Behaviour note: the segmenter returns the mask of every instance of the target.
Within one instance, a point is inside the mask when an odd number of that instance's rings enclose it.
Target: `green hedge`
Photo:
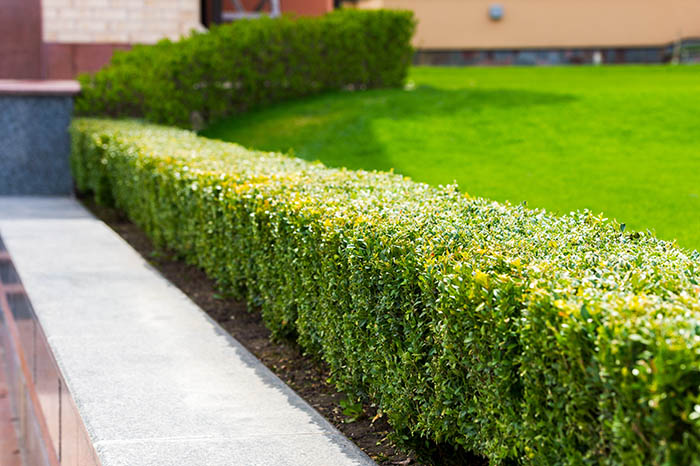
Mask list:
[[[153,46],[140,45],[127,52],[116,52],[109,66],[94,74],[80,76],[82,91],[76,102],[76,111],[82,115],[122,116],[143,117],[154,122],[191,127],[277,101],[333,90],[348,88],[358,89],[401,86],[406,77],[412,54],[410,42],[415,26],[412,12],[384,10],[371,11],[339,10],[318,18],[265,18],[237,21],[228,25],[218,26],[205,33],[196,33],[177,42],[164,40]]]
[[[334,169],[278,154],[249,151],[232,144],[200,138],[187,131],[137,123],[86,119],[73,122],[73,169],[79,187],[122,209],[160,245],[174,249],[216,279],[221,288],[259,307],[268,326],[279,335],[296,336],[305,349],[320,355],[330,365],[335,383],[344,391],[375,402],[401,434],[461,446],[489,457],[496,464],[700,464],[700,257],[645,233],[623,232],[619,225],[585,211],[557,217],[543,211],[470,198],[453,187],[434,188],[388,173]]]

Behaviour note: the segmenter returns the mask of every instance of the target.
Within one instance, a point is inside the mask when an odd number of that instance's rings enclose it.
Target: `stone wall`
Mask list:
[[[28,82],[0,80],[0,142],[0,195],[67,195],[73,193],[73,183],[69,165],[70,140],[67,129],[70,123],[73,105],[73,96],[79,89],[77,83],[61,81]]]

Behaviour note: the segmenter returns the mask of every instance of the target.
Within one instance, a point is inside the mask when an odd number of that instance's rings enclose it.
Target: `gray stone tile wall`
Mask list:
[[[66,195],[73,192],[73,184],[69,164],[70,141],[67,129],[70,123],[73,104],[71,95],[38,96],[34,95],[0,95],[0,195]]]

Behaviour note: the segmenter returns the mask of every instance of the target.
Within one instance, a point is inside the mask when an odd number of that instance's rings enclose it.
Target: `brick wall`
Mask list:
[[[82,72],[98,70],[108,62],[115,50],[127,49],[134,43],[153,43],[163,38],[177,39],[194,29],[203,30],[200,20],[200,0],[42,0],[43,42],[44,77],[54,79],[71,78]]]
[[[0,0],[0,79],[6,78],[21,79],[35,79],[41,77],[41,23],[40,0]]]
[[[132,43],[152,43],[164,37],[176,39],[194,29],[200,29],[200,0],[42,0],[43,24],[43,40],[48,43]]]
[[[318,16],[327,13],[333,9],[333,0],[280,0],[280,8],[282,12],[289,13],[293,13],[299,15]],[[254,11],[255,7],[260,3],[260,0],[240,0],[241,5],[248,11]],[[229,0],[222,0],[222,9],[225,11],[235,11],[233,2]],[[270,2],[268,1],[264,6],[264,11],[270,11]]]
[[[302,15],[321,15],[333,10],[333,0],[281,0],[281,8],[283,12],[293,12]]]

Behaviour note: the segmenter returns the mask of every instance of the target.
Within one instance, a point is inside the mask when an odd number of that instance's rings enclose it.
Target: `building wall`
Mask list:
[[[177,39],[195,29],[202,29],[200,22],[200,0],[42,0],[43,38],[43,59],[46,77],[51,79],[70,78],[81,72],[98,70],[108,62],[115,50],[128,49],[134,43],[153,43],[163,38]]]
[[[41,17],[39,0],[1,0],[0,13],[0,78],[31,79],[40,78],[42,74],[41,59]]]
[[[413,45],[420,49],[473,49],[633,47],[667,44],[682,38],[700,37],[700,0],[457,0],[361,0],[358,6],[368,8],[378,7],[413,10],[419,22]],[[500,21],[492,21],[489,17],[489,5],[498,4],[503,5],[504,15]]]
[[[51,79],[72,79],[80,73],[97,71],[107,64],[116,50],[127,50],[131,48],[131,44],[125,43],[65,43],[54,42],[43,44],[43,59],[46,78]]]
[[[294,13],[299,15],[312,16],[317,16],[325,14],[333,9],[333,0],[280,0],[280,8],[283,13]],[[257,6],[260,0],[241,0],[240,2],[243,7],[251,11]],[[235,11],[234,5],[231,0],[222,0],[222,9],[225,11]],[[264,8],[264,11],[270,11],[269,0]]]
[[[176,39],[194,29],[200,29],[199,0],[42,0],[43,26],[43,40],[49,43],[153,43],[164,37]]]
[[[333,0],[281,0],[281,8],[283,12],[293,12],[302,15],[317,16],[322,15],[332,10],[333,10]]]

